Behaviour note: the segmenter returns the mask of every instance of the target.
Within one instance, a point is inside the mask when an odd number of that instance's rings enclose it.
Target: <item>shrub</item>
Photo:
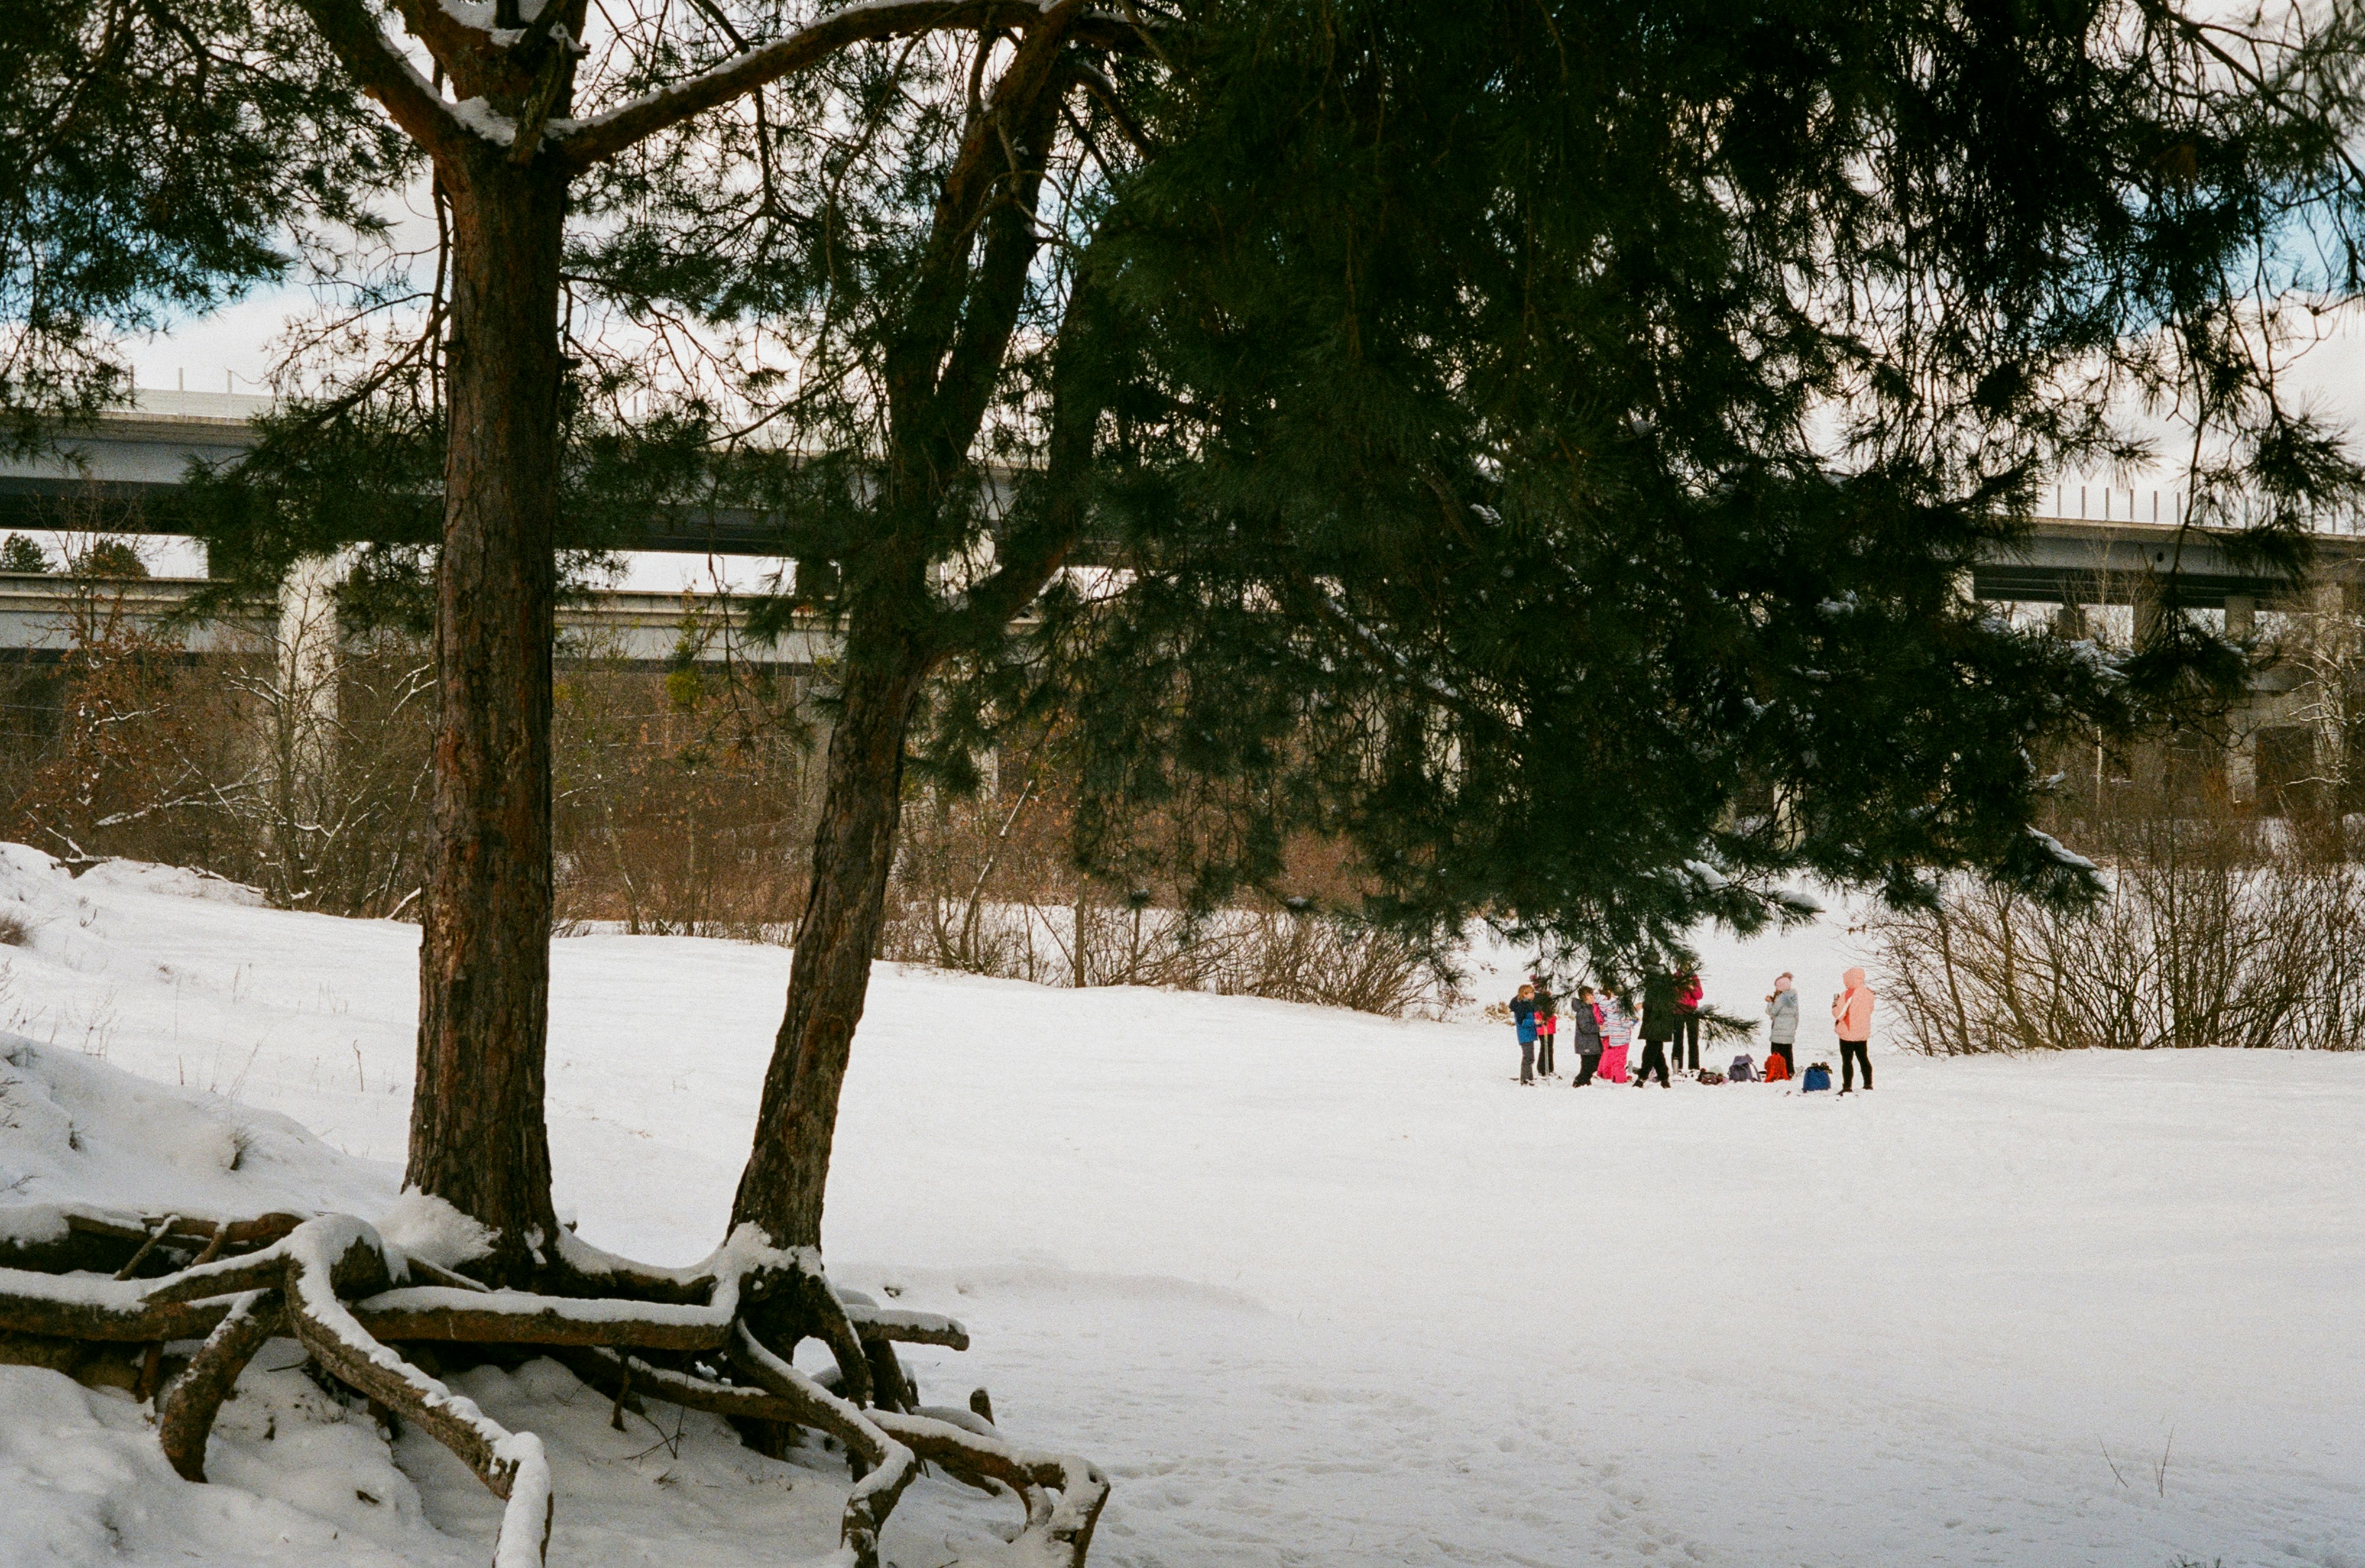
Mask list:
[[[1934,911],[1893,914],[1878,925],[1889,1000],[1911,1047],[1941,1055],[2045,1049],[2226,1047],[2350,1049],[2365,1047],[2365,870],[2315,836],[2202,802],[2120,820],[2105,834],[2107,897],[2089,911],[2060,913],[1992,888],[1959,887]]]

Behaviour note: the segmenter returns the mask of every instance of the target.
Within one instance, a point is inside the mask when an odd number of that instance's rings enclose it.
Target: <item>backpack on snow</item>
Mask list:
[[[1801,1092],[1829,1091],[1831,1087],[1831,1075],[1828,1064],[1819,1062],[1809,1066],[1802,1076]]]
[[[1721,1084],[1726,1081],[1725,1075],[1708,1070],[1702,1070],[1698,1076],[1698,1081],[1707,1085]]]
[[[1727,1074],[1728,1081],[1743,1082],[1755,1081],[1756,1075],[1751,1056],[1744,1054],[1733,1058]]]

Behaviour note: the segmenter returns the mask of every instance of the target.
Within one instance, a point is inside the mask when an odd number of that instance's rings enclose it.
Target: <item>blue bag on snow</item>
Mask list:
[[[1831,1074],[1827,1064],[1818,1063],[1810,1065],[1806,1070],[1801,1084],[1801,1092],[1829,1091],[1831,1087]]]

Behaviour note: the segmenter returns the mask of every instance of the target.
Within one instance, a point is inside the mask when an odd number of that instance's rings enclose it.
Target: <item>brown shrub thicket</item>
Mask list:
[[[397,634],[349,640],[327,686],[287,682],[269,633],[218,629],[216,646],[200,660],[185,650],[183,634],[129,611],[121,586],[86,585],[73,593],[68,648],[59,661],[17,665],[8,685],[6,793],[13,835],[77,864],[118,856],[199,868],[261,888],[275,903],[358,915],[393,914],[410,902],[426,823],[427,708],[432,694],[424,651]]]
[[[1030,774],[971,801],[912,802],[908,807],[880,957],[1056,985],[1141,985],[1343,1006],[1391,1015],[1440,1014],[1460,1000],[1452,973],[1423,947],[1352,917],[1355,879],[1339,846],[1315,842],[1293,844],[1287,861],[1288,903],[1256,896],[1202,914],[1187,912],[1179,890],[1145,881],[1119,883],[1081,872],[1072,855],[1073,801],[1059,783]],[[1167,818],[1146,816],[1133,824],[1133,859],[1146,865],[1176,864],[1176,836],[1193,830]]]
[[[759,666],[685,664],[663,674],[590,659],[569,663],[559,678],[555,733],[558,915],[563,922],[611,922],[628,933],[687,935],[787,942],[802,910],[822,760],[802,708],[803,678]]]
[[[189,630],[157,626],[119,582],[76,586],[62,658],[9,668],[0,779],[9,834],[78,864],[116,857],[192,866],[259,887],[275,904],[350,915],[415,917],[428,821],[432,655],[418,638],[392,629],[344,633],[334,658],[287,655],[279,640],[303,634],[262,609],[241,628],[207,626],[202,656],[188,652]],[[1355,881],[1336,845],[1297,844],[1288,857],[1289,904],[1260,899],[1190,917],[1178,889],[1089,877],[1077,869],[1074,807],[1036,745],[975,798],[949,801],[914,791],[880,956],[1044,983],[1173,987],[1348,1006],[1391,1014],[1440,1011],[1455,999],[1450,976],[1420,948],[1336,912],[1352,906]],[[790,942],[802,908],[826,738],[808,673],[701,658],[710,631],[686,616],[681,656],[671,669],[635,667],[580,647],[559,663],[554,747],[557,918],[562,931],[601,924],[626,931]],[[1144,820],[1136,844],[1115,846],[1130,864],[1172,863],[1176,825]]]
[[[1935,912],[1892,914],[1878,925],[1889,998],[1909,1045],[1938,1055],[2054,1049],[2208,1047],[2352,1049],[2365,1047],[2365,870],[2354,857],[2353,830],[2331,815],[2266,819],[2235,809],[2215,790],[2129,800],[2109,813],[2087,812],[2077,846],[2101,863],[2110,893],[2091,910],[2065,913],[1988,887],[1959,886]]]

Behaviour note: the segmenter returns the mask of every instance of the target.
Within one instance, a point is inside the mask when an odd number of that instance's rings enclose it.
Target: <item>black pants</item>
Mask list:
[[[1797,1074],[1797,1068],[1793,1055],[1794,1046],[1789,1042],[1773,1042],[1769,1047],[1769,1056],[1779,1056],[1784,1062],[1790,1077],[1795,1078]]]
[[[1533,1070],[1536,1048],[1535,1042],[1530,1039],[1521,1039],[1520,1044],[1520,1065],[1519,1081],[1523,1085],[1534,1082]]]
[[[1861,1061],[1865,1090],[1873,1088],[1872,1070],[1869,1059],[1866,1041],[1852,1041],[1844,1039],[1840,1042],[1843,1057],[1843,1092],[1853,1089],[1853,1074],[1855,1064]]]
[[[1594,1050],[1579,1052],[1580,1072],[1574,1081],[1576,1086],[1587,1084],[1592,1081],[1601,1058],[1601,1050],[1597,1047]]]
[[[1540,1075],[1550,1076],[1554,1072],[1554,1034],[1540,1032],[1538,1036],[1537,1070]]]
[[[1634,1079],[1635,1086],[1642,1086],[1654,1071],[1662,1086],[1669,1086],[1669,1071],[1664,1041],[1648,1040],[1645,1045],[1641,1067]]]
[[[1676,1034],[1674,1044],[1673,1063],[1677,1070],[1699,1070],[1700,1020],[1695,1015],[1679,1014],[1676,1022]]]

